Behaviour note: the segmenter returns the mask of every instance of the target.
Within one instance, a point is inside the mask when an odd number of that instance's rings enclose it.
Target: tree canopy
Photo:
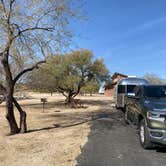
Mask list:
[[[80,49],[82,50],[71,51],[73,52],[62,55],[57,55],[53,57],[49,60],[47,64],[43,65],[39,70],[38,72],[33,72],[30,79],[31,80],[30,84],[35,88],[40,90],[45,89],[57,91],[61,93],[65,96],[66,96],[67,102],[71,102],[71,101],[74,97],[78,95],[82,87],[95,80],[95,81],[99,82],[107,78],[109,73],[102,59],[96,59],[94,60],[93,54],[91,51],[84,49]]]
[[[81,89],[81,93],[84,95],[85,94],[90,94],[92,96],[93,93],[98,93],[99,91],[99,90],[101,83],[97,82],[99,81],[93,80],[89,82]]]

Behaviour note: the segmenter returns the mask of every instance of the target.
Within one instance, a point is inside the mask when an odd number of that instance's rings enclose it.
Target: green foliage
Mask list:
[[[88,82],[83,88],[82,86],[81,93],[85,94],[83,93],[87,94],[91,94],[92,95],[94,93],[98,93],[100,86],[100,84],[96,81],[92,81]]]
[[[93,91],[95,91],[92,87],[95,83],[95,89],[98,83],[97,82],[101,81],[108,76],[108,71],[105,66],[102,59],[101,61],[100,59],[93,60],[93,55],[90,51],[85,49],[81,49],[81,50],[74,51],[70,53],[62,55],[57,55],[49,59],[48,63],[42,66],[42,68],[32,74],[30,79],[31,81],[31,85],[36,85],[33,87],[37,87],[40,90],[44,89],[58,91],[65,95],[67,97],[69,96],[74,97],[79,93],[82,87],[86,86]]]

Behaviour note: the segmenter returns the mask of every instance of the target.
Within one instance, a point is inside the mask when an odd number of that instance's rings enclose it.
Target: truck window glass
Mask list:
[[[134,91],[134,87],[135,89],[136,85],[127,85],[127,93],[133,93]]]
[[[141,95],[141,91],[140,87],[136,86],[134,89],[135,96],[140,97]]]
[[[148,86],[150,87],[145,87],[145,92],[144,92],[146,97],[151,97],[160,98],[165,97],[166,99],[166,86]]]
[[[125,85],[119,85],[118,88],[118,93],[125,93]]]

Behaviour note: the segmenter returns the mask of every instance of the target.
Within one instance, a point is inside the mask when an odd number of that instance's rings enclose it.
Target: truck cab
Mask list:
[[[143,148],[148,149],[154,147],[154,145],[159,144],[165,146],[166,146],[166,85],[141,85],[143,86],[138,86],[134,88],[134,94],[136,95],[132,95],[126,96],[126,103],[125,120],[127,123],[131,123],[138,126],[139,130],[139,134],[140,142]]]

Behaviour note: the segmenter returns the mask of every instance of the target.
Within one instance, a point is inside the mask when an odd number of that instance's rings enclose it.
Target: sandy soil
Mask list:
[[[94,120],[95,114],[99,112],[110,111],[111,103],[110,98],[102,96],[83,97],[79,97],[81,101],[84,108],[80,108],[74,109],[68,107],[64,105],[64,100],[63,96],[55,94],[52,97],[48,94],[28,93],[29,98],[19,101],[22,106],[27,113],[28,133],[24,134],[20,134],[12,136],[6,136],[8,132],[8,126],[7,122],[5,118],[5,109],[4,104],[0,105],[0,166],[10,166],[8,165],[16,166],[34,166],[38,165],[43,166],[73,166],[77,165],[76,160],[77,157],[80,153],[80,149],[86,144],[90,130],[89,123]],[[47,97],[48,102],[46,105],[45,111],[46,112],[42,113],[42,106],[40,102],[40,97]],[[20,118],[15,110],[17,119]]]

